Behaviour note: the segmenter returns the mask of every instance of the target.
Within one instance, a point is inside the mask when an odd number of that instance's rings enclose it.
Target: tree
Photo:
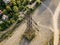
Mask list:
[[[3,14],[7,14],[7,10],[5,8],[3,11]]]
[[[37,0],[29,0],[29,4],[31,4],[35,2]]]
[[[11,7],[7,5],[6,8],[7,11],[11,11]]]
[[[16,6],[16,1],[14,0],[10,0],[10,3],[15,6]]]
[[[2,28],[0,25],[0,30],[1,32]]]
[[[22,5],[21,6],[20,4],[19,9],[21,12],[24,8],[24,6]]]
[[[29,2],[29,0],[23,0],[23,3],[22,3],[25,7]]]
[[[19,19],[18,18],[19,13],[14,13],[13,15],[13,19],[15,20]]]
[[[16,3],[18,7],[22,4],[21,3],[20,0],[17,0]]]
[[[17,6],[13,6],[13,10],[15,13],[19,11]]]
[[[15,20],[12,19],[10,20],[11,24],[15,23]]]
[[[4,0],[0,0],[0,9],[3,10],[4,9],[6,5],[3,1]]]
[[[39,5],[41,2],[41,0],[36,0],[36,1]]]

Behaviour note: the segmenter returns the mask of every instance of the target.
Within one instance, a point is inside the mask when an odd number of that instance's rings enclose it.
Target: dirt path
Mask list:
[[[58,23],[58,19],[60,11],[60,1],[54,13],[53,18],[53,23],[54,35],[54,45],[58,45],[59,41],[59,34]]]

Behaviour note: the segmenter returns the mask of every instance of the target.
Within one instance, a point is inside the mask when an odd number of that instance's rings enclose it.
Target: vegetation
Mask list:
[[[18,13],[18,8],[19,7],[15,6],[14,5],[13,10],[15,13]]]
[[[42,0],[11,0],[7,3],[6,3],[2,0],[0,0],[0,31],[3,31],[8,28],[20,18],[19,15],[20,17],[20,13],[18,12],[23,12],[23,14],[26,10],[26,15],[30,15],[30,13],[32,13],[36,8],[37,6],[38,8],[38,4],[39,6],[41,2],[40,1]],[[30,41],[31,40],[35,37],[35,32],[32,28],[32,30],[29,31],[29,30],[26,31],[23,36],[28,40]],[[32,5],[35,1],[36,3],[36,4],[33,8],[29,8],[28,5]],[[20,20],[19,20],[18,23],[22,21]],[[6,37],[5,35],[4,39]]]
[[[30,5],[33,4],[36,1],[36,3],[38,3],[39,4],[40,3],[40,0],[24,0],[22,1],[22,0],[10,0],[10,2],[6,3],[3,0],[0,0],[0,10],[1,10],[1,12],[0,13],[1,13],[0,16],[1,18],[0,18],[0,31],[2,31],[9,27],[11,25],[15,22],[16,22],[17,19],[17,20],[20,14],[18,13],[22,11],[24,12],[24,11],[27,11],[27,14],[31,13],[34,9],[33,8],[31,9],[31,8],[27,7],[27,5]],[[1,12],[2,12],[2,13]],[[1,16],[2,15],[2,16]],[[3,18],[3,19],[2,19]]]
[[[0,9],[3,10],[6,6],[6,4],[2,1],[4,0],[0,0]]]
[[[8,38],[9,35],[9,37],[13,35],[11,33],[14,31],[12,30],[8,32],[1,35],[0,38],[0,42],[3,41],[3,40]]]
[[[36,7],[38,7],[40,5],[41,2],[40,2],[40,0],[30,1],[30,3],[27,4],[31,4],[34,3],[36,1],[36,5],[34,6],[34,8],[25,7],[27,8],[27,15],[28,15],[27,18],[28,21],[30,21],[27,23],[27,25],[31,26],[31,24],[28,24],[29,22],[32,23],[30,19],[31,17],[29,16],[31,12],[32,13],[36,9]],[[35,37],[35,30],[34,29],[27,26],[28,30],[25,31],[25,33],[23,35],[24,38],[27,39],[28,41],[31,41]],[[33,2],[31,3],[31,2]],[[28,19],[29,18],[29,20]]]
[[[53,37],[54,33],[51,38],[48,43],[50,44],[48,45],[54,45],[54,35]]]
[[[59,44],[57,45],[60,45],[60,33],[59,36]]]
[[[17,23],[14,27],[11,26],[9,30],[8,28],[8,31],[4,33],[0,33],[0,42],[1,42],[5,39],[7,39],[11,37],[13,33],[11,32],[15,31],[16,28],[21,24],[24,19],[22,17],[20,21],[19,19]],[[9,20],[8,23],[10,23]],[[13,22],[14,22],[14,21],[13,20]],[[11,27],[12,27],[12,28],[11,29]]]
[[[35,30],[29,30],[31,31],[27,30],[24,34],[23,37],[27,39],[29,41],[31,41],[35,36]]]

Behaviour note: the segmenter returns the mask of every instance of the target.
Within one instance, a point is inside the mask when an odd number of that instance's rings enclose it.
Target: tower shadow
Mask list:
[[[46,7],[44,5],[46,5],[48,7],[50,3],[52,0],[47,0],[43,2],[45,4],[43,5],[42,3],[38,8],[39,10],[37,14],[37,15],[42,14],[46,9]]]

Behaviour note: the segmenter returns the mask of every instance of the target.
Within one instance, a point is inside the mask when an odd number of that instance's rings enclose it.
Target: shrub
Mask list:
[[[23,35],[23,37],[24,37],[29,41],[31,41],[35,36],[35,30],[29,30],[31,31],[27,30]]]

